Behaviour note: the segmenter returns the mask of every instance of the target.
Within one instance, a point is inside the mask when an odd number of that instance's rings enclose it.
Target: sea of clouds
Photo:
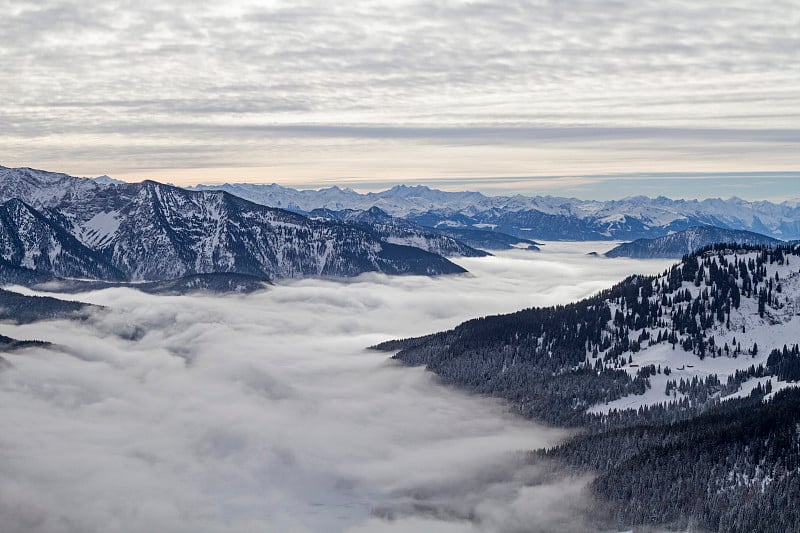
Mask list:
[[[559,443],[570,433],[513,416],[502,403],[442,386],[425,369],[404,367],[365,347],[387,339],[428,333],[452,327],[471,317],[577,300],[632,274],[661,272],[668,262],[587,257],[586,251],[609,249],[609,243],[549,243],[542,252],[512,251],[495,257],[457,260],[470,274],[436,278],[365,275],[349,281],[309,280],[283,282],[251,295],[152,296],[125,288],[78,294],[75,298],[107,307],[85,322],[51,321],[19,326],[0,324],[0,333],[17,338],[38,338],[56,343],[52,349],[28,349],[2,355],[10,364],[0,374],[0,521],[4,532],[348,532],[465,532],[582,531],[589,529],[593,503],[587,489],[587,477],[561,475],[545,465],[527,463],[522,452]]]

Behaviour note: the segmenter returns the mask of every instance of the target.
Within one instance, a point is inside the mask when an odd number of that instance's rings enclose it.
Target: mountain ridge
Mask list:
[[[785,240],[800,238],[800,206],[795,202],[748,201],[735,197],[725,200],[718,198],[699,200],[670,199],[663,196],[655,197],[633,196],[617,200],[602,201],[548,196],[488,196],[478,192],[451,192],[432,189],[423,185],[411,186],[400,185],[380,192],[359,193],[353,190],[334,187],[317,190],[300,190],[275,184],[234,183],[219,185],[198,185],[187,188],[194,190],[225,190],[258,203],[280,207],[304,213],[323,208],[334,210],[352,209],[365,210],[375,206],[393,216],[405,218],[427,226],[448,225],[465,228],[491,227],[518,237],[544,240],[619,239],[653,238],[693,226],[710,225],[730,229],[748,230]],[[538,221],[540,227],[532,229],[531,220]]]
[[[399,217],[393,217],[381,209],[374,206],[364,211],[348,209],[337,211],[326,209],[315,209],[307,214],[311,219],[335,220],[353,224],[373,234],[378,238],[389,243],[412,246],[447,257],[455,256],[472,257],[482,257],[490,255],[486,252],[472,247],[461,242],[450,236]]]
[[[710,245],[722,243],[775,246],[786,243],[780,240],[757,233],[743,230],[732,230],[708,226],[697,226],[665,236],[652,239],[638,239],[632,242],[621,244],[605,253],[606,257],[655,258],[678,258]]]
[[[448,331],[380,344],[374,348],[398,352],[394,358],[411,365],[425,365],[449,382],[516,402],[523,413],[556,423],[605,424],[610,413],[685,399],[699,409],[713,394],[701,401],[694,393],[664,394],[667,381],[683,377],[690,380],[716,373],[723,379],[736,376],[728,391],[734,394],[741,383],[756,376],[756,366],[766,364],[769,351],[797,341],[792,329],[800,323],[800,246],[712,245],[687,256],[659,276],[633,276],[587,299],[561,306],[526,309],[515,313],[471,319]],[[672,378],[655,369],[659,366],[672,366]],[[521,393],[519,389],[539,390],[537,399]],[[712,384],[703,387],[720,392],[723,387]]]
[[[6,244],[1,258],[10,265],[60,277],[80,277],[112,281],[148,281],[170,280],[193,274],[236,273],[270,280],[311,276],[332,277],[350,277],[365,272],[432,275],[463,273],[464,269],[437,254],[413,247],[385,242],[361,228],[338,221],[314,220],[293,212],[257,204],[222,191],[191,191],[149,180],[139,183],[113,184],[31,169],[10,169],[2,167],[0,171],[0,200],[25,212],[44,229],[20,232],[19,225],[5,223],[5,234],[0,234],[0,244]],[[73,269],[59,268],[62,262],[44,261],[51,256],[75,258],[70,264],[81,264]],[[42,237],[20,250],[19,235]],[[7,214],[5,222],[17,220]]]

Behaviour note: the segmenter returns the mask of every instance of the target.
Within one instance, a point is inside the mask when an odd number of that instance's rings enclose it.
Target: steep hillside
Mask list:
[[[81,243],[62,226],[18,199],[11,199],[0,205],[0,255],[6,265],[61,277],[81,277],[120,280],[124,278],[124,274],[114,266],[99,252],[91,249]]]
[[[540,251],[539,243],[532,240],[513,236],[499,231],[488,230],[484,229],[462,228],[443,226],[434,228],[437,232],[454,238],[472,247],[490,251],[495,250],[524,249],[532,251]]]
[[[800,250],[788,247],[764,248],[743,246],[736,249],[706,249],[689,256],[658,277],[634,276],[591,298],[568,305],[549,308],[534,308],[507,315],[486,317],[466,322],[453,330],[421,338],[386,342],[377,348],[401,351],[394,357],[408,364],[423,364],[449,382],[511,400],[525,414],[558,423],[626,423],[625,410],[644,407],[664,416],[706,408],[707,403],[738,392],[740,385],[751,387],[770,376],[778,387],[787,380],[767,358],[772,350],[796,344],[800,317]]]
[[[696,418],[676,423],[642,423],[634,427],[582,435],[554,449],[536,455],[560,461],[574,467],[590,469],[596,476],[590,486],[595,495],[610,512],[618,529],[639,526],[645,531],[658,524],[672,531],[717,531],[729,533],[784,532],[797,531],[800,523],[800,388],[782,390],[764,402],[764,391],[755,389],[752,395],[715,405]]]
[[[32,288],[49,292],[64,293],[74,293],[122,287],[134,289],[145,293],[175,295],[190,294],[199,292],[210,293],[249,293],[266,289],[270,284],[267,279],[244,274],[232,273],[217,273],[206,274],[193,274],[173,279],[145,282],[114,282],[98,280],[60,279],[37,283],[31,283]]]
[[[29,296],[8,290],[0,289],[0,320],[21,324],[50,319],[85,319],[91,311],[101,309],[101,307],[85,303],[42,296]]]

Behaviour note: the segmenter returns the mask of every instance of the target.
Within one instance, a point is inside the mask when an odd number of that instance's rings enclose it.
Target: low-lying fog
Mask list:
[[[443,330],[471,317],[580,299],[631,274],[660,272],[669,262],[608,259],[585,256],[588,250],[606,251],[610,243],[549,243],[542,252],[512,251],[497,257],[458,260],[471,274],[439,278],[368,275],[346,282],[311,280],[288,282],[248,296],[150,296],[125,288],[79,294],[75,298],[110,308],[86,323],[57,321],[18,326],[3,324],[0,333],[17,338],[36,338],[58,343],[58,349],[31,349],[3,355],[12,365],[0,373],[0,520],[3,532],[326,532],[517,531],[581,530],[590,504],[583,479],[554,477],[538,466],[522,466],[519,452],[558,443],[568,433],[511,416],[501,403],[446,388],[421,368],[405,368],[363,348],[379,341]]]

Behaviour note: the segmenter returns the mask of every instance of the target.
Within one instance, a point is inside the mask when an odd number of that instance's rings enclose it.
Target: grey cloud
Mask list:
[[[183,133],[188,139],[203,140],[237,139],[250,137],[303,138],[333,138],[378,140],[383,139],[424,140],[443,143],[461,143],[512,144],[520,142],[576,141],[659,140],[729,142],[800,143],[800,129],[788,128],[718,128],[686,127],[609,127],[575,126],[566,127],[509,125],[485,126],[468,125],[443,127],[420,125],[346,124],[199,124],[191,122],[131,122],[122,118],[119,122],[96,125],[93,129],[96,133],[111,134],[177,135]],[[22,124],[22,133],[29,137],[41,136],[46,123],[38,123],[39,127]],[[64,125],[50,125],[49,133],[68,133],[68,128]]]
[[[236,1],[221,3],[184,1],[94,3],[47,0],[33,4],[8,0],[2,4],[0,56],[6,79],[0,90],[0,115],[12,116],[17,126],[6,129],[0,139],[0,150],[14,157],[13,144],[38,134],[29,165],[46,160],[53,149],[77,150],[74,145],[85,141],[101,151],[109,146],[102,136],[111,131],[128,136],[117,144],[135,146],[163,124],[171,125],[170,136],[158,142],[182,144],[203,128],[214,140],[206,157],[226,159],[226,141],[247,140],[253,125],[273,125],[291,135],[297,123],[318,124],[302,135],[329,137],[332,130],[351,124],[365,124],[358,136],[374,134],[377,142],[395,141],[426,140],[426,147],[449,142],[455,137],[474,137],[481,128],[502,127],[492,133],[482,132],[499,150],[516,140],[514,127],[554,130],[576,128],[598,140],[616,132],[645,127],[673,131],[674,135],[648,137],[654,143],[693,131],[795,130],[800,101],[797,96],[800,11],[795,2],[632,2],[496,2],[286,2],[267,6]],[[380,158],[380,146],[367,150],[345,144],[334,150],[337,160],[351,163],[363,153]],[[720,164],[728,155],[711,145],[705,159]],[[97,173],[112,172],[120,166],[111,157],[97,157],[109,165]],[[299,157],[309,145],[301,143],[290,150]],[[171,165],[168,158],[155,158],[150,166]],[[519,163],[520,172],[537,161],[533,158]],[[606,149],[605,165],[618,155]],[[413,127],[427,128],[425,134],[413,134]],[[791,160],[790,148],[777,146]],[[93,140],[75,140],[82,133]]]

